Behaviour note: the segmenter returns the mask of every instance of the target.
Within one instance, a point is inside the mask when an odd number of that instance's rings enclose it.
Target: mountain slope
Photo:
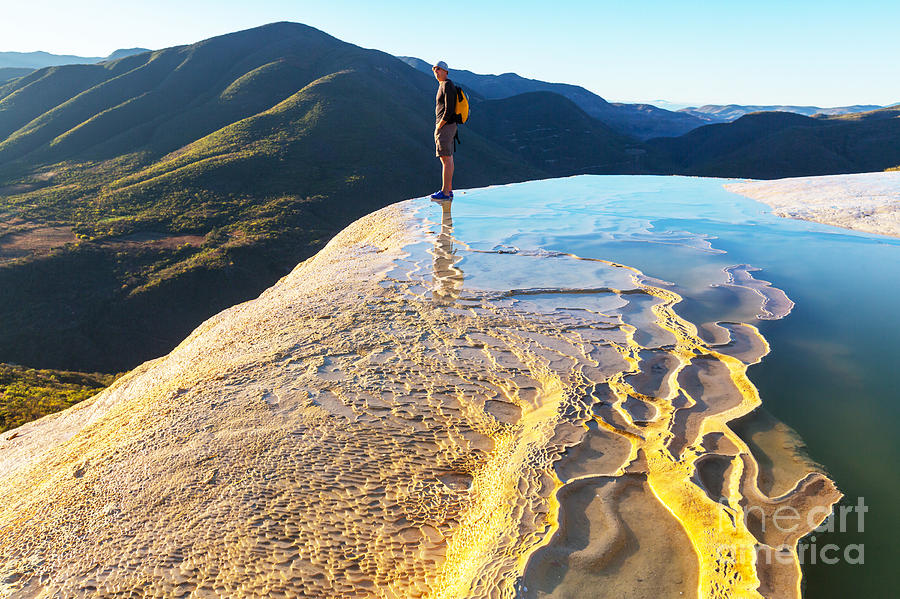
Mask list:
[[[280,23],[100,64],[44,68],[0,88],[0,215],[0,285],[0,361],[83,370],[120,371],[169,350],[199,322],[222,308],[254,296],[319,248],[349,221],[395,200],[432,192],[440,176],[431,138],[435,81],[386,54],[349,45],[311,27]],[[494,142],[468,130],[465,153],[458,156],[458,187],[475,186],[547,176]],[[75,241],[17,253],[10,248],[32,247],[49,227]]]
[[[643,140],[659,137],[676,136],[684,134],[704,124],[704,122],[691,115],[670,111],[648,104],[635,104],[613,103],[610,110],[605,113],[599,113],[594,116],[621,132]]]
[[[878,171],[900,164],[900,108],[889,108],[865,113],[813,118],[785,112],[754,113],[742,117],[731,123],[708,125],[679,138],[662,138],[647,142],[651,168],[661,172],[713,176],[769,179],[787,177]]]
[[[35,69],[24,67],[0,67],[0,85],[6,82],[26,75],[30,73]]]
[[[632,164],[626,148],[637,145],[633,139],[614,131],[582,110],[571,101],[557,94],[548,92],[530,92],[499,100],[488,100],[478,105],[466,127],[478,132],[520,156],[532,166],[555,176],[591,173],[618,173],[631,172]]]

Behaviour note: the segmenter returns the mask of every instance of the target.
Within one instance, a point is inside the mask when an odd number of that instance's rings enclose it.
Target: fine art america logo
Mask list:
[[[842,561],[847,564],[860,565],[864,563],[864,543],[839,544],[832,542],[825,543],[817,542],[817,535],[828,534],[828,539],[834,539],[831,533],[865,533],[865,518],[868,508],[863,497],[859,497],[855,505],[842,504],[834,506],[834,511],[827,507],[821,506],[814,507],[804,515],[793,506],[785,505],[766,510],[759,506],[748,506],[744,508],[745,518],[751,531],[758,538],[781,539],[783,544],[774,544],[774,548],[759,542],[754,548],[751,555],[743,556],[736,548],[720,545],[719,554],[731,556],[738,562],[747,559],[755,563],[762,561],[768,564],[790,564],[799,561],[799,565],[818,564],[834,565]],[[813,531],[800,539],[794,551],[793,545],[799,535],[809,530]],[[727,527],[731,524],[727,515],[720,525]],[[729,506],[725,498],[719,501],[724,506]],[[725,509],[722,513],[727,514],[730,510]]]

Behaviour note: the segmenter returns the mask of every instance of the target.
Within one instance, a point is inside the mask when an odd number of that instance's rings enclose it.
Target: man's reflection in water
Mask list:
[[[455,265],[463,259],[456,255],[452,236],[453,226],[451,212],[452,201],[441,202],[442,210],[442,219],[440,232],[435,241],[433,264],[433,298],[435,302],[443,304],[453,303],[460,295],[463,285],[464,277],[463,272]]]

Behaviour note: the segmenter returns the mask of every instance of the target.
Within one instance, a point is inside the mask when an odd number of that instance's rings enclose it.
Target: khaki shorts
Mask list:
[[[453,139],[457,131],[457,123],[448,123],[439,129],[436,127],[434,135],[437,157],[446,156],[452,156],[454,149]]]

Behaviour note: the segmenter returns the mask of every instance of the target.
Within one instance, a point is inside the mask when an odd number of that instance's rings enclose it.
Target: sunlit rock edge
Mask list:
[[[769,205],[778,216],[816,222],[876,234],[900,237],[900,171],[790,178],[766,181],[743,181],[725,184],[726,189]]]

